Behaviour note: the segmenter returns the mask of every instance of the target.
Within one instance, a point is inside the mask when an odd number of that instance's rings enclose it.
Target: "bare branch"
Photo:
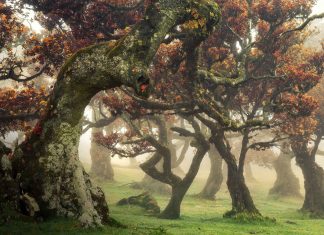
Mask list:
[[[324,18],[324,13],[319,14],[315,15],[314,15],[308,18],[299,26],[293,29],[283,32],[280,36],[281,37],[289,33],[295,32],[296,31],[300,31],[304,29],[309,23],[317,19],[319,19]]]
[[[25,82],[30,81],[38,77],[43,74],[46,68],[47,68],[47,64],[45,64],[38,72],[31,76],[27,76],[20,73],[21,74],[17,74],[15,71],[15,67],[10,68],[6,73],[1,75],[0,78],[0,80],[13,80],[17,82]]]

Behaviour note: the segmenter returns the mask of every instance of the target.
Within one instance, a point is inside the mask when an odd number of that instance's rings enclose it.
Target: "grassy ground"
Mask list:
[[[27,222],[11,222],[8,224],[0,226],[0,235],[13,234],[94,234],[116,234],[120,235],[127,234],[150,234],[154,235],[163,234],[203,235],[250,234],[276,234],[280,235],[289,234],[295,235],[304,234],[324,235],[324,220],[311,219],[307,216],[296,211],[301,207],[302,200],[294,199],[276,199],[267,197],[267,192],[270,187],[263,183],[257,183],[250,186],[253,197],[257,206],[263,215],[276,218],[276,222],[267,221],[261,222],[252,222],[236,221],[229,219],[225,219],[221,216],[230,208],[230,198],[225,186],[221,191],[216,202],[198,199],[192,195],[199,192],[205,181],[199,178],[195,181],[182,205],[182,215],[180,220],[164,220],[158,219],[147,214],[140,208],[131,206],[118,207],[114,204],[121,198],[142,193],[138,190],[130,189],[127,184],[136,180],[140,180],[143,175],[139,170],[123,168],[115,168],[117,182],[112,183],[104,182],[98,182],[104,189],[109,203],[112,216],[120,222],[128,226],[124,229],[104,227],[104,228],[92,230],[84,230],[79,227],[77,222],[72,220],[58,219],[47,221],[43,223]],[[154,195],[157,199],[162,209],[165,206],[168,200],[167,196]]]

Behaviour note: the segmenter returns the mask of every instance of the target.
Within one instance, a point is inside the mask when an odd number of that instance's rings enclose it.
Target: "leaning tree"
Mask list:
[[[292,149],[296,157],[296,162],[301,169],[304,177],[305,197],[302,209],[304,211],[312,213],[314,215],[323,217],[324,213],[324,205],[323,201],[324,189],[323,185],[324,175],[324,170],[320,165],[316,163],[316,155],[324,135],[323,128],[323,109],[322,111],[323,103],[322,95],[323,89],[323,81],[321,81],[316,88],[312,91],[310,93],[317,101],[319,105],[319,109],[315,110],[310,118],[298,119],[293,119],[291,125],[292,129],[288,132],[291,138],[291,143]],[[316,58],[321,57],[319,69],[323,70],[323,64],[324,58],[323,53],[315,53],[313,54]],[[298,107],[304,103],[299,103],[297,107]],[[313,98],[308,97],[309,101]]]
[[[147,93],[148,88],[147,70],[159,46],[171,31],[181,34],[177,30],[177,26],[184,23],[200,22],[186,32],[190,35],[191,42],[198,44],[207,37],[217,23],[220,15],[217,5],[211,1],[184,1],[178,2],[164,0],[160,1],[154,1],[149,5],[143,18],[126,36],[115,42],[104,42],[79,50],[63,65],[57,77],[57,81],[49,98],[47,109],[31,133],[26,139],[15,151],[11,161],[13,166],[12,177],[19,182],[20,193],[26,194],[33,198],[39,207],[41,215],[46,216],[53,215],[77,217],[84,226],[100,225],[110,221],[109,212],[104,195],[101,189],[93,185],[78,159],[78,145],[81,132],[81,119],[85,108],[93,96],[100,91],[124,85],[133,87],[140,94]]]

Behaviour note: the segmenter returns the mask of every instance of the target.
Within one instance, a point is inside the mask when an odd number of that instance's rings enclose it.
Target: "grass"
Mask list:
[[[136,190],[129,188],[127,184],[133,181],[139,181],[144,174],[140,171],[135,169],[121,168],[115,168],[116,177],[117,182],[97,182],[104,188],[110,208],[111,215],[120,222],[128,226],[125,228],[117,228],[105,227],[98,229],[91,229],[85,230],[79,227],[78,222],[73,220],[59,219],[55,219],[41,223],[32,222],[12,221],[7,224],[0,226],[0,235],[23,234],[73,234],[77,235],[88,234],[92,235],[98,234],[121,235],[125,234],[138,235],[180,234],[187,235],[222,235],[233,234],[237,235],[244,234],[261,234],[300,235],[305,234],[324,235],[324,220],[311,219],[306,215],[299,213],[298,210],[302,204],[302,199],[282,199],[268,198],[267,193],[269,186],[259,183],[250,186],[256,205],[263,215],[272,218],[276,218],[276,222],[272,222],[271,220],[247,222],[240,220],[227,219],[223,218],[223,214],[227,211],[231,209],[229,195],[225,186],[223,186],[216,201],[201,200],[192,195],[199,192],[204,183],[203,179],[199,178],[195,181],[183,202],[181,219],[177,220],[164,220],[158,219],[147,214],[143,209],[133,206],[128,206],[118,207],[114,204],[123,197],[140,194],[141,190]],[[168,196],[154,195],[162,209],[168,201]]]

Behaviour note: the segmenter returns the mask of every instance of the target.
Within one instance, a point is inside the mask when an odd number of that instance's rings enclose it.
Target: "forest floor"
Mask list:
[[[115,167],[115,174],[116,182],[97,182],[104,188],[110,208],[111,216],[128,227],[126,228],[114,228],[106,227],[98,229],[84,230],[78,226],[77,220],[56,219],[42,223],[30,222],[12,221],[4,225],[0,225],[0,235],[23,234],[40,234],[44,235],[51,234],[78,235],[87,234],[92,235],[111,234],[122,235],[127,234],[136,235],[149,234],[153,235],[166,234],[200,235],[253,234],[275,234],[282,235],[289,234],[294,235],[305,234],[324,235],[324,220],[316,219],[312,219],[298,211],[302,204],[302,199],[281,199],[269,198],[267,195],[269,189],[269,185],[262,183],[249,184],[256,205],[264,216],[276,219],[276,223],[270,220],[256,222],[228,219],[224,219],[222,215],[230,209],[230,199],[229,194],[224,185],[219,193],[216,201],[201,200],[194,196],[202,187],[204,183],[203,179],[197,178],[183,202],[181,219],[175,220],[164,220],[158,219],[148,214],[141,208],[134,206],[124,206],[120,207],[116,206],[116,202],[123,198],[140,194],[141,190],[131,189],[127,184],[136,180],[140,180],[143,174],[140,170],[120,167]],[[168,200],[168,196],[154,195],[162,209],[165,207]]]

